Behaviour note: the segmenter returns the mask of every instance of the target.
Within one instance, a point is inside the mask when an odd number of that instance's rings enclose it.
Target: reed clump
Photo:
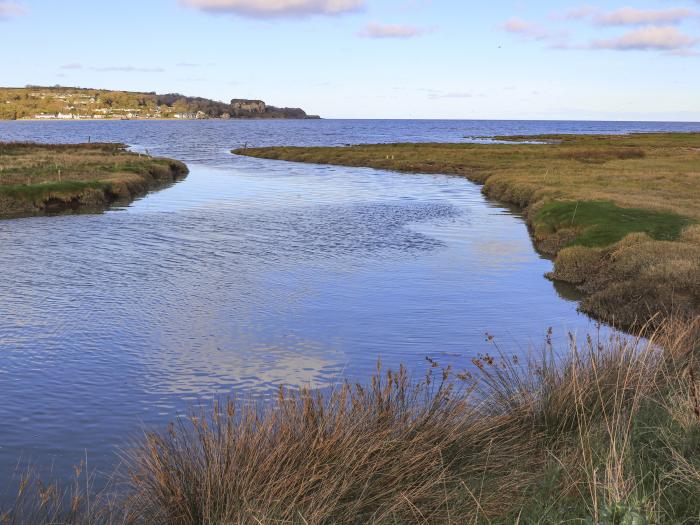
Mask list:
[[[55,488],[50,495],[24,488],[21,504],[3,514],[6,523],[147,523],[151,524],[288,523],[308,524],[403,523],[694,523],[700,521],[700,392],[698,358],[700,350],[700,319],[693,322],[668,321],[648,339],[617,336],[588,338],[579,344],[572,335],[566,352],[557,351],[550,332],[541,350],[526,358],[505,354],[491,337],[494,352],[476,357],[460,371],[429,360],[427,375],[412,381],[404,367],[395,372],[378,369],[367,385],[346,383],[329,392],[282,389],[274,402],[265,406],[231,401],[196,410],[164,431],[150,432],[124,452],[124,463],[107,492],[88,498],[83,491],[67,499]]]

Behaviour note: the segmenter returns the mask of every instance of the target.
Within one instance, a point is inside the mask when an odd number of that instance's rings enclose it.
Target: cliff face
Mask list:
[[[305,119],[310,118],[303,110],[296,108],[278,108],[267,105],[263,100],[234,99],[229,103],[198,97],[190,97],[175,93],[160,95],[152,92],[147,93],[101,90],[63,87],[47,87],[34,86],[25,88],[0,88],[0,120],[31,119],[58,120],[87,119],[198,119],[263,118]]]
[[[265,114],[267,107],[264,101],[258,100],[234,99],[231,102],[232,115],[247,114]]]
[[[231,116],[239,118],[253,118],[286,119],[312,119],[321,117],[308,115],[305,111],[299,108],[278,108],[274,106],[268,106],[263,100],[233,99],[231,102]]]

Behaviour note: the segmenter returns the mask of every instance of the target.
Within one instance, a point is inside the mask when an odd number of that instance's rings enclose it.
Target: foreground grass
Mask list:
[[[178,161],[141,155],[126,151],[126,146],[119,144],[89,144],[43,145],[31,143],[0,143],[0,218],[34,215],[85,209],[99,210],[116,201],[128,201],[151,190],[171,183],[187,173],[187,167]]]
[[[700,134],[638,134],[623,136],[578,136],[496,137],[511,142],[507,144],[382,144],[331,148],[303,147],[246,148],[233,153],[268,159],[376,168],[408,172],[457,174],[484,185],[484,194],[523,208],[538,250],[557,257],[552,277],[575,284],[588,295],[581,305],[583,311],[600,319],[631,329],[638,329],[659,314],[693,316],[700,312]]]
[[[667,325],[649,341],[613,338],[602,342],[591,338],[558,354],[548,341],[540,354],[522,360],[498,350],[473,360],[469,371],[455,372],[430,360],[428,374],[412,382],[403,368],[395,373],[378,371],[367,385],[346,384],[330,393],[282,390],[273,406],[258,407],[231,402],[196,412],[162,432],[150,433],[124,453],[124,467],[113,488],[89,497],[82,478],[67,492],[23,478],[18,504],[1,515],[5,523],[263,524],[528,523],[634,524],[700,522],[700,413],[697,354],[700,350],[700,322]]]

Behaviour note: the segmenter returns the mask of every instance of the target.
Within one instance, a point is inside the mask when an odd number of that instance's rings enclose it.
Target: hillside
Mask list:
[[[261,118],[296,119],[317,118],[298,108],[279,108],[271,106],[260,100],[234,99],[228,103],[197,97],[190,97],[179,94],[165,94],[89,89],[56,86],[52,87],[29,86],[24,88],[0,88],[0,120],[38,119],[45,120],[98,119],[198,119]]]

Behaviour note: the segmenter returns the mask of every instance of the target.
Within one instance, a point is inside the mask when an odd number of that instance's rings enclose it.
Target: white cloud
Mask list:
[[[571,42],[567,33],[557,33],[539,24],[522,20],[518,18],[512,18],[502,27],[507,31],[517,34],[526,39],[548,42],[551,49],[603,49],[625,51],[633,50],[650,51],[660,51],[677,56],[697,56],[693,49],[700,40],[682,32],[675,25],[700,16],[699,12],[691,9],[681,8],[654,10],[643,10],[631,8],[624,8],[608,12],[589,6],[583,6],[563,12],[552,13],[549,18],[554,21],[579,20],[587,20],[597,27],[622,26],[642,26],[614,38],[592,40],[589,44],[583,45]]]
[[[625,8],[607,13],[600,13],[594,16],[594,20],[595,24],[612,26],[619,25],[635,25],[658,24],[675,24],[683,22],[684,20],[698,16],[697,12],[691,9],[683,8],[678,8],[659,10],[642,10],[631,8]]]
[[[370,38],[412,38],[422,36],[427,32],[424,29],[405,25],[386,25],[373,23],[369,23],[359,34],[363,37]]]
[[[428,98],[433,100],[446,99],[462,99],[473,98],[480,95],[476,95],[470,92],[440,92],[436,93],[429,93]]]
[[[85,66],[79,63],[70,63],[61,66],[60,69],[65,70],[79,70],[86,69],[91,71],[106,72],[142,73],[151,73],[164,72],[164,68],[150,67],[120,66],[105,66],[99,67],[89,66]]]
[[[529,39],[542,40],[548,39],[552,36],[551,32],[542,26],[536,23],[526,21],[516,17],[513,17],[506,22],[502,27],[508,32],[518,34]]]
[[[600,49],[623,50],[648,50],[671,51],[673,52],[690,48],[698,41],[681,32],[676,27],[667,27],[651,26],[632,31],[615,39],[593,41],[591,48]]]
[[[14,17],[23,15],[27,13],[26,9],[21,5],[17,3],[9,1],[0,0],[0,20],[7,20]]]
[[[125,72],[129,73],[132,72],[153,73],[162,72],[166,71],[162,68],[156,67],[147,67],[121,66],[109,66],[105,67],[94,67],[88,68],[95,71],[104,72]]]
[[[501,27],[507,32],[518,35],[522,38],[527,40],[544,41],[548,43],[548,47],[552,49],[567,49],[571,47],[568,41],[569,35],[564,31],[553,31],[537,23],[526,21],[516,17],[512,17]]]
[[[591,6],[580,6],[582,7],[572,8],[563,13],[557,12],[553,13],[550,17],[556,20],[574,20],[587,18],[592,15],[599,11]]]
[[[323,15],[330,16],[339,15],[363,9],[365,5],[365,0],[180,0],[183,5],[214,13],[229,13],[237,15],[258,18],[305,17],[315,15]]]
[[[685,8],[673,8],[654,10],[646,10],[627,7],[608,12],[589,6],[583,6],[571,9],[563,13],[555,13],[550,17],[556,20],[582,20],[587,19],[597,25],[604,26],[622,26],[672,24],[679,24],[686,20],[698,17],[699,13],[693,9]]]

